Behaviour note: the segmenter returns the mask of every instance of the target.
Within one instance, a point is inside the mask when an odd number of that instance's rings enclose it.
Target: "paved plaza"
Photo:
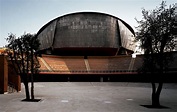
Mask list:
[[[0,112],[177,112],[177,83],[170,83],[164,84],[163,91],[162,89],[161,97],[160,101],[162,105],[169,108],[157,109],[152,109],[141,106],[142,105],[151,105],[151,98],[150,100],[151,93],[151,83],[140,83],[118,82],[35,82],[35,99],[43,99],[39,102],[25,102],[20,101],[25,98],[24,87],[22,84],[22,91],[18,93],[4,94],[0,94]]]

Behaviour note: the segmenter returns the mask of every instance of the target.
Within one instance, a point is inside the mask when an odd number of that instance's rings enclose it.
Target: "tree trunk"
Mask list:
[[[26,99],[26,100],[30,100],[29,88],[28,83],[28,78],[27,74],[20,74],[21,80],[23,80],[23,83],[25,87]]]
[[[33,78],[34,68],[33,70],[34,64],[33,53],[33,49],[31,49],[31,99],[34,100],[34,83]]]
[[[33,78],[33,74],[31,74],[31,78],[32,76],[31,81],[31,99],[34,100],[34,85]]]
[[[155,83],[152,83],[152,106],[157,107],[161,106],[160,105],[160,94],[162,90],[163,83],[159,83],[157,89]]]
[[[25,90],[26,96],[26,100],[30,100],[29,88],[28,83],[27,81],[24,81]]]

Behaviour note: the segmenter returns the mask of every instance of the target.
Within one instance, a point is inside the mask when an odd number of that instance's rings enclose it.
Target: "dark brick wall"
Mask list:
[[[20,77],[15,71],[14,67],[10,61],[8,63],[8,69],[9,67],[8,72],[8,81],[9,85],[12,85],[17,91],[21,91],[21,81]]]
[[[8,64],[5,56],[4,55],[0,55],[0,93],[2,94],[6,92],[7,92],[8,84]]]
[[[4,93],[8,91],[8,85],[12,86],[12,87],[18,91],[21,91],[21,83],[20,76],[16,74],[16,73],[12,64],[10,64],[12,63],[8,61],[6,56],[4,55],[0,55],[0,93]]]

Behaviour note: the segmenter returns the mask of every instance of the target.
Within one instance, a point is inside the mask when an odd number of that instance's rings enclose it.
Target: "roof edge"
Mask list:
[[[37,33],[38,36],[49,24],[58,19],[66,16],[78,14],[99,14],[109,16],[117,19],[121,21],[134,35],[135,37],[135,33],[132,27],[127,23],[121,19],[117,17],[110,14],[99,12],[72,12],[74,13],[65,14],[56,18],[53,19],[47,23],[43,26],[42,26],[40,30],[39,28],[39,31]]]

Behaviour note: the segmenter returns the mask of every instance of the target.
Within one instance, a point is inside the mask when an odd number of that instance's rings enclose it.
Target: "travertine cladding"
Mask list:
[[[109,71],[124,70],[128,70],[130,65],[131,60],[132,60],[131,56],[120,56],[112,57],[114,56],[107,57],[109,56],[99,57],[95,56],[91,56],[87,58],[89,66],[89,67],[91,71]],[[45,61],[51,68],[54,72],[56,71],[60,72],[65,71],[87,71],[87,69],[84,61],[84,57],[80,56],[73,57],[73,56],[68,57],[64,56],[49,56],[45,55],[42,57]],[[140,56],[136,58],[133,68],[133,70],[137,70],[142,64],[142,57]],[[39,69],[42,71],[48,71],[47,67],[45,70],[43,67]],[[44,66],[43,63],[40,62],[41,65]]]
[[[131,70],[137,70],[142,66],[143,62],[143,55],[137,55],[136,58],[132,58],[131,56],[88,56],[88,58],[84,60],[84,56],[59,56],[43,55],[42,57],[45,61],[52,69],[54,72],[57,71],[87,71],[86,65],[84,61],[87,60],[89,67],[91,71],[114,71],[129,70],[130,65],[132,60],[134,60],[133,66],[132,66]],[[176,73],[177,67],[177,52],[172,52],[172,54],[174,57],[174,58],[173,62],[170,63],[169,68],[170,71],[175,71]],[[39,69],[42,71],[46,71],[50,72],[46,67],[45,69],[45,65],[40,61],[42,68]]]
[[[55,56],[57,57],[50,56],[52,57],[48,56],[47,57],[43,57],[43,58],[48,65],[50,66],[53,71],[85,71],[87,70],[85,65],[83,57],[59,57]],[[42,69],[40,67],[40,70],[45,70],[44,68]],[[42,62],[41,65],[43,65],[44,66]]]

